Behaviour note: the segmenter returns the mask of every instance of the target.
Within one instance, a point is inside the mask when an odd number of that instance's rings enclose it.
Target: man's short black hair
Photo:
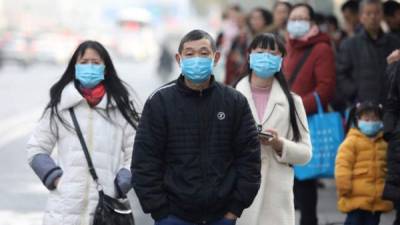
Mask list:
[[[387,0],[383,5],[384,15],[387,17],[393,17],[398,10],[400,10],[400,3],[396,2],[398,1],[391,0]]]
[[[326,16],[324,14],[317,12],[315,12],[314,15],[314,21],[317,25],[321,25],[325,23],[326,23]]]
[[[359,10],[359,1],[357,0],[349,0],[345,2],[341,7],[341,11],[343,12],[347,10],[349,10],[354,14],[358,14]]]
[[[183,37],[179,45],[178,52],[181,53],[182,53],[184,44],[187,42],[195,41],[197,40],[206,39],[210,42],[213,52],[216,52],[217,49],[215,40],[213,38],[210,34],[202,30],[192,30]]]
[[[329,15],[325,17],[326,21],[326,23],[333,25],[337,30],[339,27],[338,21],[336,17],[333,15]]]
[[[367,5],[374,4],[372,5],[377,5],[383,8],[383,4],[382,4],[381,0],[362,0],[360,3],[360,10],[361,10]]]

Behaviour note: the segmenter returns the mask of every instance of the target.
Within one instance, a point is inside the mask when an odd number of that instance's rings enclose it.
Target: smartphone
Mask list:
[[[267,139],[272,139],[273,137],[273,135],[271,133],[267,132],[259,132],[259,134],[258,132],[259,136]]]

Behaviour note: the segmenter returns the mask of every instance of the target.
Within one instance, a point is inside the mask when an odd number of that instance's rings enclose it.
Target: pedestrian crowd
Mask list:
[[[98,41],[86,41],[80,44],[71,58],[64,73],[50,89],[50,99],[27,145],[28,162],[50,193],[42,224],[85,225],[131,225],[135,223],[126,194],[133,188],[144,212],[150,214],[156,225],[295,225],[295,209],[300,211],[300,225],[317,225],[318,188],[322,185],[320,178],[335,178],[338,201],[338,210],[346,214],[345,225],[379,225],[381,214],[397,210],[395,225],[400,225],[400,3],[393,0],[347,0],[341,8],[344,25],[340,26],[336,16],[319,14],[307,3],[292,4],[285,1],[277,1],[271,11],[260,6],[247,13],[237,4],[224,11],[222,28],[215,39],[207,31],[195,29],[187,33],[181,40],[174,58],[180,69],[176,79],[155,90],[148,98],[140,113],[130,86],[120,79],[107,50]],[[224,74],[214,75],[213,70],[218,65],[224,68]],[[57,155],[52,154],[57,147]]]

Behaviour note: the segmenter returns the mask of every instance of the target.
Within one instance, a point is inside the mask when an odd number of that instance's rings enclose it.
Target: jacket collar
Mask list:
[[[214,76],[212,74],[209,87],[200,91],[191,89],[186,85],[184,79],[185,79],[183,75],[181,74],[177,80],[176,83],[179,91],[186,95],[193,96],[205,96],[209,95],[216,86],[217,81],[216,83]]]
[[[258,125],[259,124],[263,124],[268,121],[274,111],[274,107],[280,106],[284,107],[287,103],[287,99],[285,94],[278,81],[276,78],[274,78],[271,90],[270,95],[266,108],[264,115],[262,119],[258,118],[254,112],[258,112],[257,111],[254,100],[252,96],[251,86],[249,76],[247,76],[247,77],[243,79],[238,83],[237,88],[243,91],[246,97],[247,96],[250,107],[254,115],[254,118]]]
[[[373,43],[381,45],[381,44],[385,44],[386,42],[385,34],[384,34],[382,30],[379,32],[378,37],[377,39],[373,39],[365,29],[363,29],[360,31],[360,35],[365,39]]]
[[[80,104],[85,104],[89,106],[89,105],[86,100],[79,92],[75,86],[74,82],[70,82],[69,84],[65,86],[64,90],[62,92],[60,101],[59,106],[60,110],[66,110],[72,107],[74,107]],[[107,107],[107,92],[103,97],[102,99],[94,108],[106,109]],[[115,101],[111,98],[111,106],[115,108],[116,104]]]
[[[359,130],[356,128],[351,128],[348,133],[348,136],[354,136],[359,138],[368,139],[366,140],[370,140],[372,139],[370,138],[365,135]],[[373,141],[375,142],[380,140],[383,139],[383,132],[379,132],[374,138],[372,138]]]
[[[319,43],[325,43],[329,45],[330,46],[331,45],[331,41],[330,37],[326,34],[322,32],[317,32],[319,33],[314,36],[313,36],[306,40],[294,39],[289,39],[288,45],[289,49],[302,49],[307,48],[311,46],[313,46]]]

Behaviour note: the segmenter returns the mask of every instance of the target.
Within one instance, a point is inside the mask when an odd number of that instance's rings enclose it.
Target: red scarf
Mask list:
[[[86,100],[87,100],[88,104],[92,107],[96,106],[101,100],[105,94],[105,87],[103,83],[101,83],[99,84],[93,88],[88,88],[80,87],[80,89],[81,93]]]

